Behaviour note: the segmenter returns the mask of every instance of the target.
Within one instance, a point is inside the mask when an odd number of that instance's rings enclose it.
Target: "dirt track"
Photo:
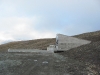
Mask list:
[[[89,72],[86,68],[84,63],[77,61],[69,59],[68,58],[56,53],[51,53],[45,54],[47,53],[0,53],[0,75],[87,75]]]

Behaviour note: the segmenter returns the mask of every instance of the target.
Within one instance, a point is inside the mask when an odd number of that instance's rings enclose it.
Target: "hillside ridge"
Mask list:
[[[42,49],[46,50],[48,46],[56,43],[56,39],[54,38],[48,38],[44,39],[37,39],[33,40],[21,41],[10,42],[5,44],[0,45],[0,51],[1,51],[4,52],[2,51],[6,52],[9,48],[20,49]],[[77,35],[73,36],[74,37],[81,38],[79,39],[89,40],[93,42],[98,41],[100,40],[99,36],[100,38],[100,31],[96,31],[94,32],[90,32]]]

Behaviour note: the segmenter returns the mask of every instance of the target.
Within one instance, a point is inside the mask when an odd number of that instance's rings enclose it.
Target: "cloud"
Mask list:
[[[56,34],[50,31],[44,31],[46,32],[37,31],[35,28],[34,30],[35,25],[39,22],[39,20],[38,18],[40,17],[36,17],[36,16],[32,18],[22,18],[18,17],[6,18],[2,19],[0,23],[1,29],[0,27],[0,32],[3,32],[1,33],[0,34],[2,37],[0,37],[0,41],[1,39],[0,43],[3,43],[3,41],[6,42],[4,41],[13,40],[11,41],[20,40],[25,40],[34,39],[45,38],[54,37],[55,35]]]
[[[9,34],[2,32],[0,32],[0,44],[7,43],[5,42],[15,41],[15,39]]]

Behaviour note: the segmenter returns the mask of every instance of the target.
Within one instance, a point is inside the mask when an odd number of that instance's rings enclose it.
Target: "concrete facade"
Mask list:
[[[47,47],[47,51],[53,52],[60,51],[66,51],[76,47],[78,47],[82,45],[88,44],[92,41],[85,40],[83,39],[79,39],[74,37],[68,36],[61,34],[57,34],[56,37],[56,45],[49,45],[51,46]]]
[[[57,34],[56,37],[56,50],[54,51],[65,51],[73,48],[78,47],[82,45],[89,44],[91,41],[80,39],[73,37],[68,36],[60,34]]]

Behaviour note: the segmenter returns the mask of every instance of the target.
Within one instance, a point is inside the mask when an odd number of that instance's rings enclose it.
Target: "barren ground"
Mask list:
[[[72,60],[57,53],[47,53],[49,54],[41,53],[0,53],[0,75],[87,75],[91,73],[92,75],[92,73],[93,72],[89,71],[88,67],[85,63],[74,60]]]

